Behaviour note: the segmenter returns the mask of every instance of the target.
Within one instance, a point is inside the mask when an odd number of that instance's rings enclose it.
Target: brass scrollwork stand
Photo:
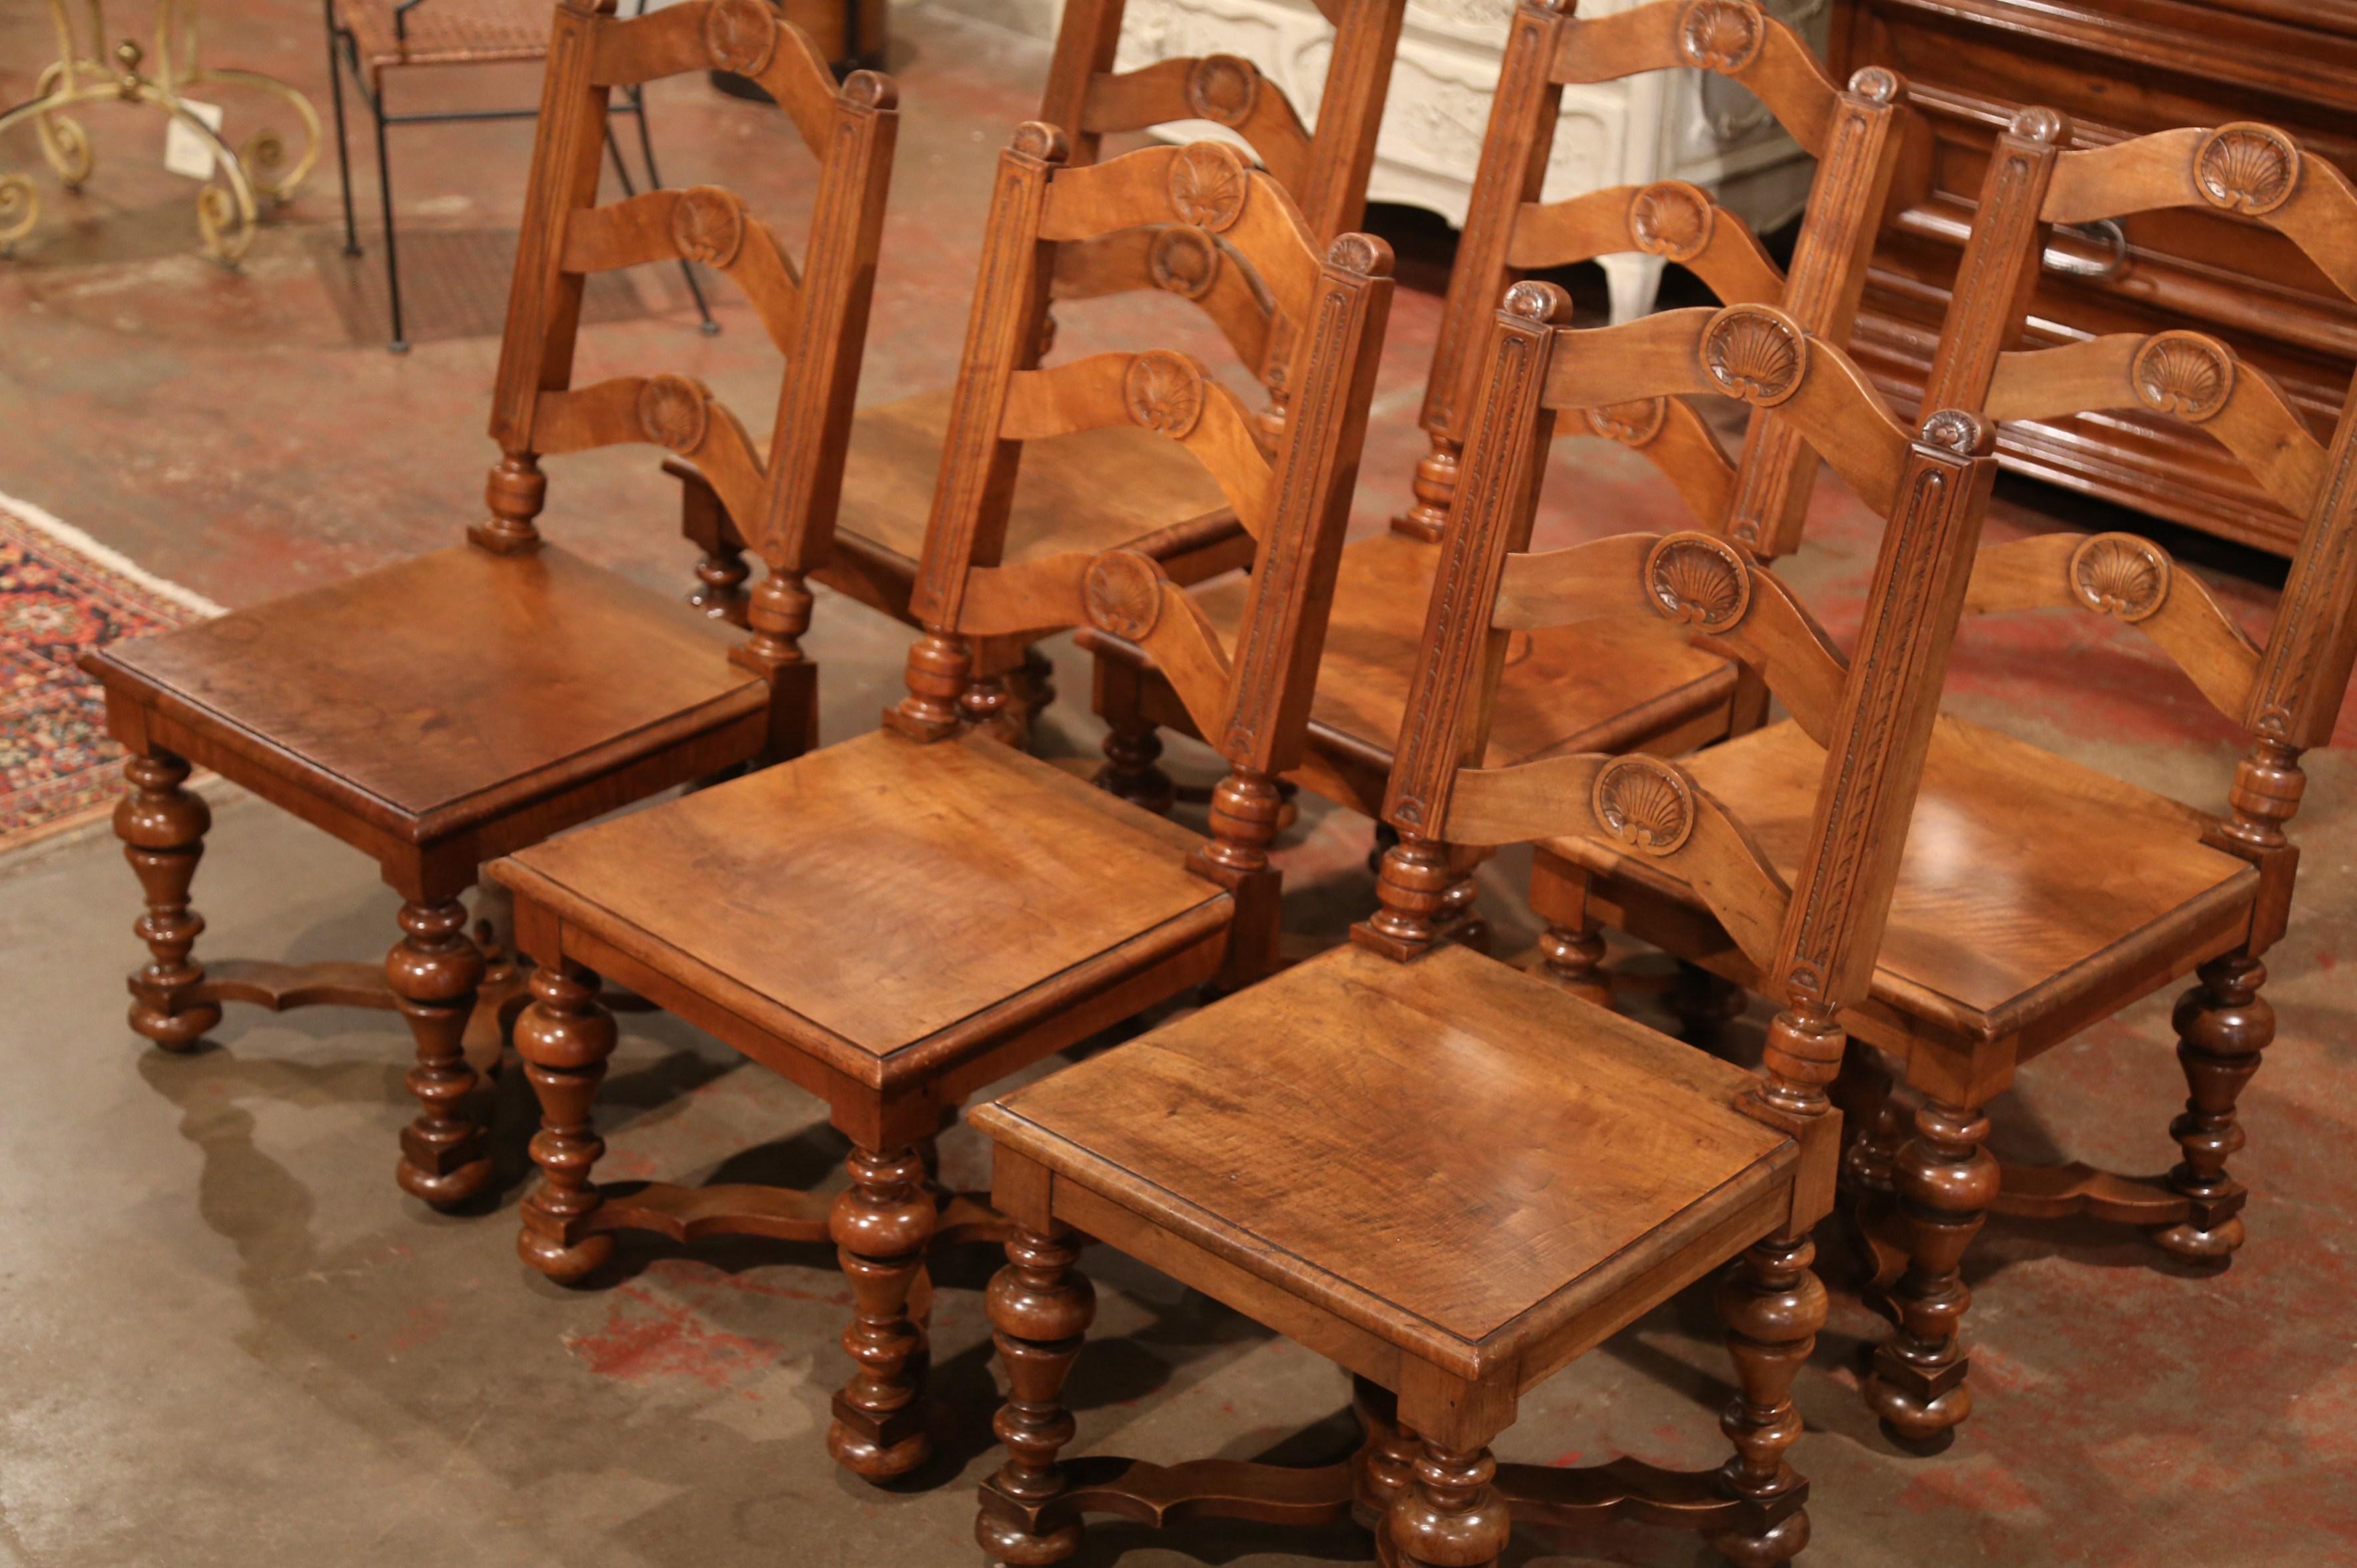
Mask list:
[[[208,252],[226,265],[235,265],[251,242],[259,214],[258,199],[278,204],[288,202],[318,159],[322,142],[321,122],[307,98],[288,84],[256,72],[204,68],[199,59],[197,0],[156,0],[153,43],[156,68],[153,75],[142,74],[145,52],[129,38],[115,44],[111,66],[97,59],[107,37],[101,0],[86,0],[87,41],[77,35],[70,0],[49,0],[59,58],[42,70],[32,99],[0,113],[0,134],[26,120],[32,120],[44,157],[67,191],[78,190],[94,169],[94,153],[87,132],[62,111],[73,104],[111,99],[156,106],[197,136],[214,154],[213,172],[198,197],[197,214]],[[220,134],[187,107],[183,90],[207,83],[243,86],[275,94],[291,106],[303,126],[304,146],[290,166],[280,134],[267,126],[257,129],[234,152]],[[38,222],[41,202],[29,177],[0,171],[0,254],[7,253]]]

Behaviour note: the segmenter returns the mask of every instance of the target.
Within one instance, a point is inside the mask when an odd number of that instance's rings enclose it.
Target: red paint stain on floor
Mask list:
[[[427,1344],[439,1337],[448,1322],[448,1303],[437,1297],[411,1305],[401,1326],[387,1338],[386,1348],[388,1355],[394,1356]]]
[[[567,1348],[595,1373],[639,1384],[671,1379],[690,1379],[716,1390],[744,1372],[766,1368],[780,1359],[783,1349],[773,1342],[716,1330],[698,1319],[692,1306],[667,1301],[637,1286],[619,1286],[613,1294],[618,1298],[602,1330],[564,1337]]]

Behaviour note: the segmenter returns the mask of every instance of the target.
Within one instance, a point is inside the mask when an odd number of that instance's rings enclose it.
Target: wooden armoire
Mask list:
[[[1994,135],[2023,104],[2047,104],[2072,116],[2078,145],[2099,145],[2170,127],[2260,120],[2287,129],[2311,152],[2357,171],[2357,0],[1835,0],[1829,49],[1835,77],[1877,63],[1901,70],[1933,132],[1927,188],[1900,198],[1880,240],[1857,330],[1857,358],[1902,405],[1918,398]],[[2357,360],[2357,312],[2281,237],[2224,214],[2159,211],[2054,238],[2031,317],[2029,348],[2107,333],[2190,328],[2219,337],[2273,374],[2326,438]],[[2256,491],[2229,457],[2197,428],[2155,414],[2121,412],[2006,425],[1999,448],[2008,467],[2283,555],[2297,542],[2297,521]]]

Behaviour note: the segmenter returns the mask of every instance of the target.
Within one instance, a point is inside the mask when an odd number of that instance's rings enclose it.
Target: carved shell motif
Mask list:
[[[640,429],[648,441],[678,453],[691,453],[702,446],[707,430],[709,415],[706,394],[697,383],[676,374],[662,374],[647,379],[639,390],[636,411]]]
[[[1249,193],[1247,172],[1242,156],[1233,149],[1219,143],[1200,142],[1185,145],[1171,163],[1168,190],[1174,213],[1184,221],[1216,232],[1231,227],[1241,214]]]
[[[2169,556],[2150,542],[2135,535],[2115,532],[2097,535],[2086,540],[2073,552],[2069,564],[2069,579],[2072,593],[2087,607],[2126,622],[2141,621],[2157,612],[2167,601],[2173,570]]]
[[[1233,127],[1249,118],[1256,103],[1260,74],[1252,63],[1233,55],[1215,54],[1198,59],[1189,73],[1185,91],[1190,107],[1203,119]]]
[[[1759,9],[1745,0],[1693,0],[1681,19],[1678,34],[1680,51],[1687,64],[1725,73],[1740,70],[1755,57],[1763,39],[1764,27]]]
[[[1218,248],[1202,231],[1189,227],[1164,226],[1157,231],[1148,251],[1149,274],[1157,287],[1193,299],[1201,299],[1215,285],[1221,263]]]
[[[1152,632],[1160,614],[1162,573],[1151,560],[1137,552],[1123,550],[1104,553],[1091,562],[1082,584],[1083,608],[1090,625],[1131,640],[1140,640]]]
[[[1652,757],[1640,754],[1615,758],[1598,770],[1590,801],[1598,822],[1624,843],[1654,855],[1669,855],[1684,845],[1692,832],[1696,812],[1691,789],[1680,771]]]
[[[1749,570],[1732,547],[1709,535],[1688,531],[1669,535],[1654,545],[1644,566],[1644,580],[1649,598],[1660,614],[1713,633],[1725,631],[1740,621],[1748,608],[1750,589]]]
[[[733,194],[719,188],[701,186],[682,192],[673,210],[670,230],[681,256],[723,270],[734,263],[744,239],[745,220],[742,206]]]
[[[2238,123],[2216,128],[2200,144],[2194,157],[2194,183],[2204,198],[2221,209],[2257,217],[2273,211],[2291,197],[2298,182],[2301,155],[2296,144],[2281,131],[2263,124]]]
[[[1593,433],[1633,448],[1645,446],[1662,431],[1667,417],[1667,399],[1657,397],[1608,404],[1585,411],[1586,419]]]
[[[1124,399],[1132,422],[1178,439],[1191,432],[1201,414],[1205,395],[1201,371],[1189,358],[1172,351],[1157,349],[1135,354],[1124,378]]]
[[[2152,336],[2136,354],[2130,374],[2138,399],[2155,411],[2195,423],[2206,422],[2224,407],[2234,383],[2235,361],[2230,350],[2214,339],[2192,331],[2172,330]]]
[[[1641,250],[1679,263],[1690,262],[1706,247],[1711,237],[1715,215],[1710,199],[1698,188],[1684,181],[1663,181],[1642,188],[1632,199],[1629,217],[1630,231]]]
[[[1806,337],[1789,318],[1766,306],[1742,306],[1722,309],[1706,328],[1701,348],[1704,368],[1726,395],[1761,406],[1775,406],[1789,398],[1801,383],[1806,364]]]
[[[758,75],[769,63],[774,52],[780,21],[777,11],[761,0],[716,0],[706,14],[703,29],[706,51],[712,66],[747,76]]]

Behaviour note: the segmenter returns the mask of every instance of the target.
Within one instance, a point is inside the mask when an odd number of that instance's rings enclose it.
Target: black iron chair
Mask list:
[[[347,256],[361,255],[354,212],[342,78],[347,70],[373,120],[389,298],[392,352],[407,351],[387,139],[388,126],[422,124],[533,119],[537,107],[388,113],[385,105],[385,74],[408,67],[533,62],[545,58],[551,9],[547,0],[324,0],[332,100],[342,186]],[[614,96],[609,113],[634,117],[649,186],[661,188],[641,88],[632,86]],[[679,263],[706,334],[718,330],[691,262]],[[635,194],[635,187],[609,121],[605,138],[624,196]],[[644,9],[645,0],[632,0],[633,14]]]

